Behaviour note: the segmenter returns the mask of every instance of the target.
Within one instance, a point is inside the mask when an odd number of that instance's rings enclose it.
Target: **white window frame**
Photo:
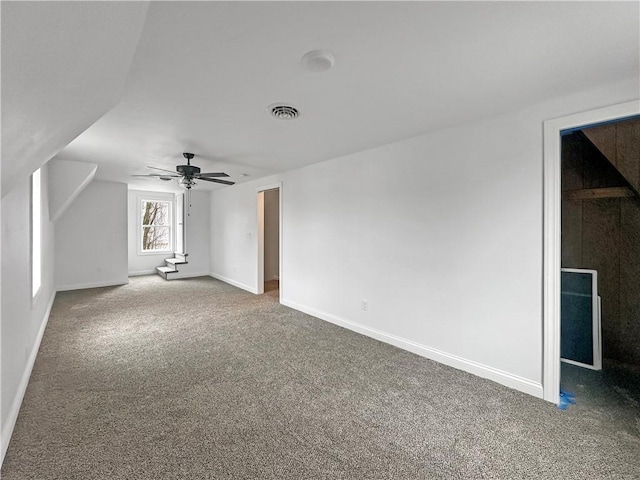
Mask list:
[[[165,255],[174,251],[175,237],[174,212],[175,202],[172,195],[171,197],[165,196],[146,195],[138,197],[137,206],[137,251],[138,255]],[[169,218],[167,226],[169,229],[169,245],[167,249],[159,250],[143,250],[142,245],[143,234],[142,215],[142,209],[144,202],[160,202],[168,204],[169,212]]]
[[[31,248],[31,289],[32,299],[36,299],[42,287],[42,192],[41,169],[37,169],[31,176],[31,200],[30,204]]]

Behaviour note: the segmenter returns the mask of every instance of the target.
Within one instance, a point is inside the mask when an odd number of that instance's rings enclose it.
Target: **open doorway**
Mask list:
[[[640,198],[636,184],[640,185],[640,166],[628,167],[629,148],[638,152],[637,117],[633,126],[626,125],[623,130],[632,130],[630,137],[635,144],[621,147],[625,154],[622,159],[616,159],[616,129],[615,125],[640,114],[640,103],[635,101],[545,122],[545,192],[544,356],[544,398],[558,404],[561,380],[564,388],[583,389],[582,394],[588,390],[596,402],[606,401],[613,405],[620,399],[636,395],[621,384],[620,363],[615,358],[620,351],[626,351],[625,360],[635,363],[633,350],[640,354],[640,342],[632,346],[626,337],[636,336],[631,330],[640,332],[640,293],[631,292],[638,282],[633,280],[634,262],[640,265],[640,224],[637,235],[628,231],[634,228],[635,212],[640,214]],[[603,369],[581,367],[572,362],[561,362],[561,267],[598,271],[598,292],[602,297],[601,306]],[[632,367],[621,376],[637,378],[638,369]],[[620,319],[621,310],[627,310],[627,320]],[[607,131],[608,139],[602,143],[602,131]],[[589,339],[596,338],[593,329]],[[621,297],[626,304],[621,307]]]
[[[258,294],[267,293],[280,299],[281,278],[281,186],[271,186],[262,188],[258,193]]]
[[[640,117],[631,117],[564,131],[561,142],[561,363],[560,385],[563,391],[570,392],[584,405],[606,404],[617,409],[617,418],[627,417],[625,423],[634,423],[637,406],[640,402]]]

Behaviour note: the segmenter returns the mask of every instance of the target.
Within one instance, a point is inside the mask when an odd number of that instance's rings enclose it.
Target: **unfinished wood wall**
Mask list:
[[[637,195],[623,197],[570,200],[572,194],[566,193],[587,189],[624,186],[628,184],[617,170],[587,138],[582,132],[576,132],[562,137],[562,267],[567,268],[585,268],[598,270],[598,285],[602,303],[603,356],[610,359],[640,365],[640,200]]]

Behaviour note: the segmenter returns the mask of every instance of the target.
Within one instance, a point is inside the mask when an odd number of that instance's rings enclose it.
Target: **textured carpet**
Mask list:
[[[258,297],[208,277],[167,282],[156,276],[132,278],[128,286],[60,293],[57,297],[2,471],[2,479],[335,479],[628,478],[640,478],[640,436],[637,426],[616,421],[606,409],[577,405],[563,412],[551,404],[376,341],[277,304],[277,290]]]

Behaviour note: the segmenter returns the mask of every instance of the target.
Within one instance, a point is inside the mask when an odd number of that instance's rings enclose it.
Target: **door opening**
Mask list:
[[[561,353],[560,388],[583,405],[600,404],[616,405],[617,417],[633,420],[640,400],[640,117],[629,117],[563,132],[561,143]]]
[[[270,188],[265,188],[258,192],[258,293],[267,293],[277,291],[279,297],[281,286],[281,202],[280,196],[281,190],[278,186]]]
[[[545,400],[558,404],[560,399],[560,376],[561,306],[561,275],[562,257],[561,230],[561,140],[563,135],[586,127],[640,115],[640,102],[634,101],[546,121],[544,125],[544,262],[543,326],[544,330],[543,373],[543,395]],[[582,194],[594,195],[594,192],[583,192]]]

